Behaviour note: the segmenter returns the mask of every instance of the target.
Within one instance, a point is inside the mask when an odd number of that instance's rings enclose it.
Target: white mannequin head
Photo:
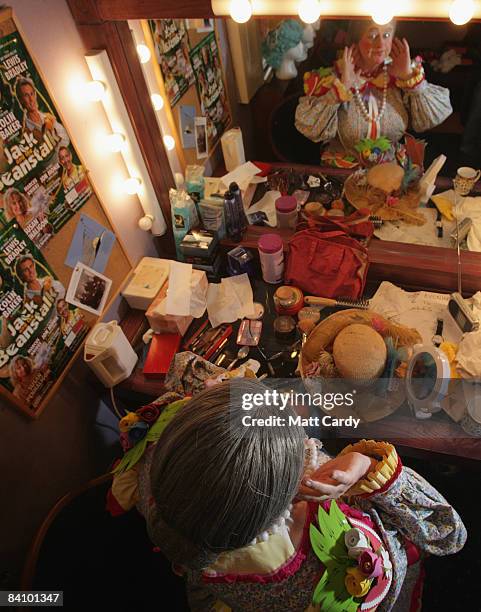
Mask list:
[[[307,49],[311,49],[314,45],[315,33],[314,27],[310,24],[306,24],[304,28],[302,39],[302,41]]]

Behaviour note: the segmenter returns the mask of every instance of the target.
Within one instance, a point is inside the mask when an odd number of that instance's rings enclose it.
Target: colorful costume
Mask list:
[[[343,60],[339,60],[332,68],[324,68],[304,74],[304,91],[306,95],[300,98],[296,113],[295,125],[300,132],[314,142],[329,143],[321,158],[326,164],[341,167],[353,167],[357,165],[358,153],[354,146],[367,137],[374,140],[382,136],[387,137],[394,146],[400,141],[408,126],[417,132],[424,132],[442,123],[452,112],[448,89],[428,83],[424,77],[424,70],[419,59],[416,64],[411,78],[405,81],[389,76],[387,67],[381,66],[372,76],[361,76],[359,88],[347,90],[340,80]]]
[[[215,561],[201,570],[187,570],[185,574],[191,610],[202,612],[213,610],[295,612],[375,610],[405,612],[419,609],[422,590],[422,556],[427,553],[445,555],[458,551],[465,542],[466,532],[459,516],[443,497],[420,476],[408,468],[403,468],[393,445],[364,440],[345,449],[342,453],[356,451],[372,458],[372,470],[348,491],[342,502],[296,502],[268,529],[247,546],[219,554]],[[174,415],[185,402],[172,393],[152,405],[128,414],[120,423],[124,443],[128,448],[140,434],[142,439],[124,457],[115,477],[109,500],[110,509],[115,514],[137,506],[150,525],[157,513],[150,486],[150,471],[155,444],[162,444],[161,433],[166,423],[166,414]],[[329,459],[317,440],[305,440],[305,471],[307,475]],[[187,542],[168,527],[169,546],[182,548]],[[183,365],[192,380],[196,359],[189,358]],[[334,597],[332,582],[337,585]],[[337,529],[342,535],[338,542]]]

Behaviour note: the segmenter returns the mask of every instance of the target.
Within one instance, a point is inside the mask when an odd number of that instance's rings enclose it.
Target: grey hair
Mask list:
[[[150,473],[152,494],[154,503],[147,521],[150,537],[171,561],[196,569],[206,566],[221,552],[245,546],[270,525],[286,510],[297,492],[303,471],[305,434],[303,428],[295,426],[275,427],[242,427],[240,419],[245,413],[238,401],[232,401],[243,393],[263,393],[267,388],[260,383],[247,379],[228,381],[198,394],[183,407],[165,429],[155,449]],[[264,418],[273,412],[271,406],[261,405],[248,412],[251,417]],[[295,412],[286,407],[282,415],[286,420]]]
[[[16,82],[15,85],[15,89],[16,95],[19,101],[20,101],[20,88],[23,86],[28,85],[32,87],[35,92],[36,92],[36,88],[34,83],[32,79],[28,77],[19,77]]]
[[[347,32],[348,42],[349,44],[358,43],[368,28],[373,27],[380,27],[372,19],[368,18],[366,19],[358,19],[349,21]],[[396,29],[396,21],[394,18],[388,25],[392,25],[394,32]]]

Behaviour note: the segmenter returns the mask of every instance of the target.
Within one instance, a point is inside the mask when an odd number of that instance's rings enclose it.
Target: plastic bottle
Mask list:
[[[258,248],[262,272],[263,280],[268,283],[273,284],[277,284],[283,280],[284,264],[283,241],[277,234],[265,234],[258,239]]]
[[[288,228],[295,229],[296,227],[298,216],[296,197],[287,195],[288,196],[282,196],[277,199],[275,203],[277,218],[277,228]]]

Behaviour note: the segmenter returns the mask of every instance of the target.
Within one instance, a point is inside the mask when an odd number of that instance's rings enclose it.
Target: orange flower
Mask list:
[[[366,595],[369,591],[371,586],[371,581],[362,573],[358,567],[349,567],[347,571],[345,578],[345,585],[347,590],[349,594],[355,597],[362,597]]]

